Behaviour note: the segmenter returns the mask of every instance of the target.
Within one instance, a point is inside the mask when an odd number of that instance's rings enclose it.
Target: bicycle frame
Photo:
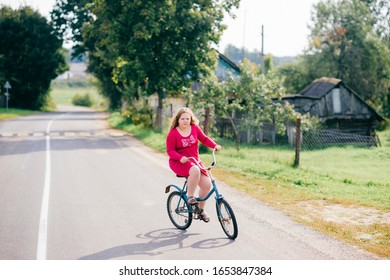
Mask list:
[[[164,191],[169,194],[171,186],[176,190],[168,195],[167,205],[168,215],[171,221],[178,229],[185,230],[191,225],[193,219],[198,220],[202,220],[201,212],[204,210],[199,208],[198,204],[192,205],[188,203],[188,179],[187,177],[182,187],[174,184],[168,185]],[[233,239],[237,238],[238,232],[237,220],[231,207],[219,192],[216,182],[210,171],[216,164],[215,153],[215,149],[213,149],[213,158],[214,160],[209,168],[205,168],[194,158],[188,158],[191,160],[202,170],[206,171],[208,173],[212,186],[209,192],[203,197],[196,197],[197,202],[207,201],[214,193],[218,220],[224,232],[228,237],[229,239]]]
[[[212,186],[211,190],[209,192],[205,197],[201,198],[200,197],[196,198],[199,202],[208,200],[214,192],[216,201],[223,197],[219,192],[213,176],[212,177],[211,168],[215,167],[216,163],[215,150],[214,148],[212,153],[213,157],[213,161],[212,164],[208,167],[206,168],[202,167],[196,159],[192,157],[188,158],[191,160],[202,170],[204,170],[208,173]],[[174,184],[168,185],[166,188],[165,193],[169,193],[170,191],[170,187],[174,187],[177,191],[181,193],[186,202],[187,200],[188,202],[188,198],[186,194],[188,189],[187,182],[187,177],[182,188]]]

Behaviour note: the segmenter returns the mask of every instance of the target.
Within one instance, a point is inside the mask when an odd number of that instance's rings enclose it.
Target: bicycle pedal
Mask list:
[[[195,219],[199,219],[202,217],[200,216],[201,210],[198,206],[199,205],[195,205],[193,208],[193,214],[194,214],[193,218]]]

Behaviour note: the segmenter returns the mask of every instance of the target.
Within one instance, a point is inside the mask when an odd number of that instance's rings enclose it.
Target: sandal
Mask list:
[[[210,217],[209,217],[204,209],[199,209],[201,210],[199,215],[201,220],[202,220],[207,223],[210,221]]]
[[[195,205],[199,204],[199,203],[194,196],[190,196],[188,199],[188,204],[191,205]]]

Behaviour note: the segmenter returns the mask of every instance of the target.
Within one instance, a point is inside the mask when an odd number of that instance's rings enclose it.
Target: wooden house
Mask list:
[[[295,110],[303,114],[310,113],[311,116],[315,116],[326,125],[327,129],[336,129],[344,132],[365,135],[375,135],[375,129],[376,123],[385,120],[370,106],[355,92],[341,81],[340,79],[323,77],[315,80],[308,86],[296,95],[287,95],[282,99],[294,105]]]
[[[221,53],[219,51],[215,50],[218,56],[218,58],[216,68],[214,72],[219,81],[220,82],[228,80],[229,75],[236,77],[240,74],[240,70],[238,66],[232,61],[227,57]],[[201,83],[199,82],[193,82],[192,85],[192,91],[196,91],[201,87]]]
[[[240,70],[238,66],[232,61],[227,57],[221,53],[217,51],[218,55],[218,62],[217,67],[215,71],[216,76],[218,77],[219,81],[224,81],[228,80],[229,75],[233,75],[231,76],[236,77],[240,74]]]

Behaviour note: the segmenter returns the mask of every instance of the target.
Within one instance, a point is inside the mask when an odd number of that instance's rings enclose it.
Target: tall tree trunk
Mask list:
[[[390,88],[388,89],[387,100],[387,105],[384,111],[385,117],[389,118],[390,116]]]
[[[158,105],[157,109],[155,122],[154,126],[156,130],[161,131],[162,131],[162,121],[163,103],[163,93],[159,91],[158,92]]]

